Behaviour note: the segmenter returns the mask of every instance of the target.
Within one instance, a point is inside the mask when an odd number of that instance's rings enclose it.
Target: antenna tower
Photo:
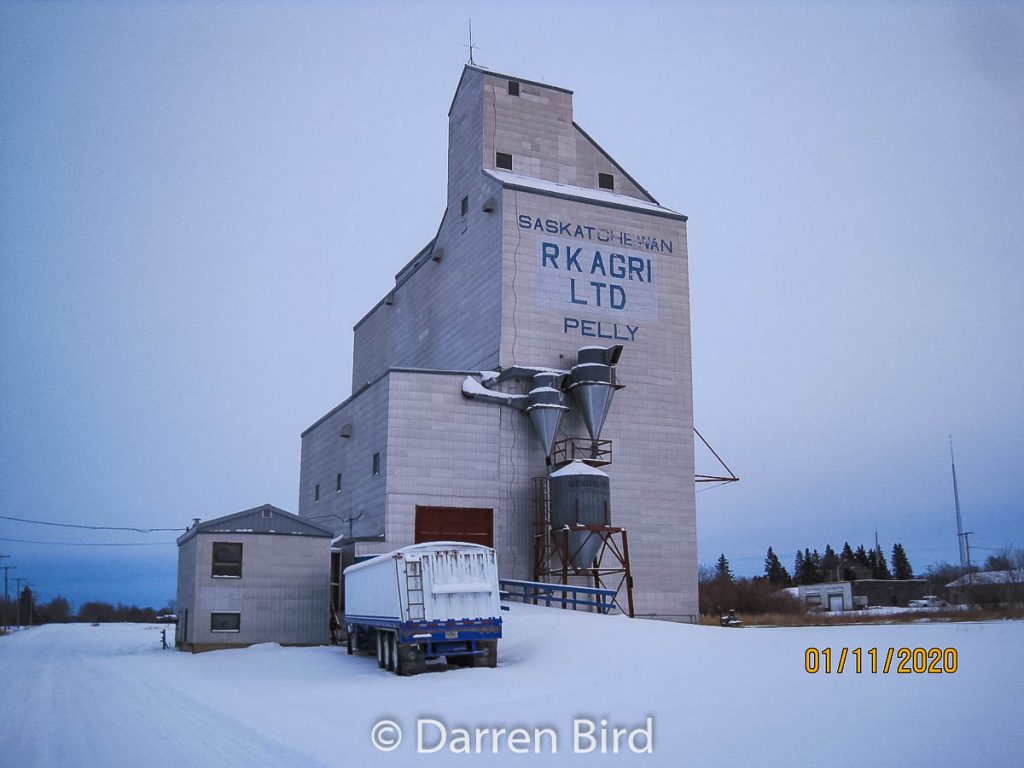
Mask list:
[[[469,58],[468,63],[475,66],[474,56],[473,54],[475,47],[473,44],[472,33],[472,22],[470,18],[469,23],[469,45],[465,47],[467,47],[469,51]]]

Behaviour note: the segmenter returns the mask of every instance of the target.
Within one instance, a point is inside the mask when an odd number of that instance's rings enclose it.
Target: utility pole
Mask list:
[[[26,618],[26,626],[31,627],[33,624],[33,619],[35,598],[35,594],[32,589],[32,585],[30,582],[26,582],[25,589],[28,593],[28,615]]]
[[[963,528],[960,503],[959,500],[957,479],[953,449],[952,439],[950,434],[949,438],[954,495],[959,552],[961,568],[969,567],[969,559],[966,553],[965,535]]]
[[[968,575],[968,583],[973,585],[973,575],[970,557],[970,553],[969,536],[975,533],[972,531],[963,532],[963,538],[965,546],[966,558],[966,563]]]
[[[28,582],[28,579],[19,577],[14,579],[16,582],[17,605],[16,615],[17,617],[17,625],[20,630],[21,625],[20,604],[21,582]]]
[[[5,631],[9,626],[8,618],[9,614],[9,601],[8,580],[9,570],[16,569],[16,566],[3,566],[1,567],[4,571],[4,597],[3,624]],[[0,555],[0,558],[8,558],[11,556],[5,555]]]

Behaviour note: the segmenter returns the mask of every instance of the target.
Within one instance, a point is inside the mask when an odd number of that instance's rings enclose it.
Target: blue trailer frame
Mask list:
[[[348,630],[348,653],[352,654],[356,649],[369,650],[369,637],[376,639],[379,666],[403,675],[421,672],[426,661],[444,657],[448,663],[464,666],[494,666],[496,662],[497,641],[502,637],[502,618],[448,620],[442,621],[401,621],[396,618],[346,615],[345,620]],[[382,643],[392,644],[382,648]]]
[[[493,641],[501,638],[502,618],[449,620],[441,622],[410,621],[406,622],[382,617],[345,616],[350,628],[384,630],[395,632],[399,643],[403,645],[412,644],[423,646],[424,654],[427,658],[452,655],[477,655],[481,652],[476,647],[477,641]]]

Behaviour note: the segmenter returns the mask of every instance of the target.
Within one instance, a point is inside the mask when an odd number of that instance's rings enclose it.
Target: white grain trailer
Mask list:
[[[495,667],[497,662],[497,642],[501,634],[498,576],[494,549],[485,546],[460,542],[432,542],[405,547],[350,566],[344,572],[345,594],[345,619],[348,629],[348,652],[375,650],[379,666],[402,675],[416,674],[424,669],[427,660],[443,657],[449,664],[477,667]]]

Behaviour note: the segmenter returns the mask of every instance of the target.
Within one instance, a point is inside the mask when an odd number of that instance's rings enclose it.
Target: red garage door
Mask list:
[[[493,548],[493,509],[487,508],[438,507],[416,505],[415,544],[434,541],[457,541],[481,544]]]

